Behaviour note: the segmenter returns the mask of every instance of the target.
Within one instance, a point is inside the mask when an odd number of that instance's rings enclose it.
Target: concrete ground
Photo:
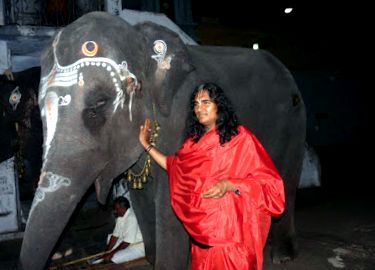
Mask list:
[[[360,197],[354,197],[350,198],[348,194],[342,196],[327,198],[322,190],[304,190],[299,192],[299,206],[297,203],[296,215],[295,219],[296,223],[299,252],[298,256],[293,262],[283,265],[275,265],[271,264],[268,251],[266,249],[264,270],[323,270],[338,269],[361,270],[375,270],[375,217],[374,213],[375,201],[368,198]]]
[[[275,265],[270,262],[270,254],[268,245],[265,251],[265,257],[264,270],[329,270],[338,269],[361,270],[375,270],[375,201],[368,196],[359,196],[348,191],[341,191],[334,195],[322,188],[298,190],[295,219],[299,246],[299,256],[292,262],[281,265]],[[103,251],[106,235],[112,230],[113,218],[110,209],[90,206],[82,208],[75,216],[70,228],[56,250],[62,254],[66,253],[67,257],[52,261],[49,267],[59,265],[92,255]],[[0,242],[0,270],[10,270],[16,268],[21,239]],[[95,269],[129,269],[140,270],[153,269],[143,261],[132,265],[110,266]],[[72,265],[57,269],[90,269],[85,263]]]

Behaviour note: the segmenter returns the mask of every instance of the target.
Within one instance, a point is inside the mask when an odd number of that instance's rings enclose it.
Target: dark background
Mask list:
[[[371,171],[373,142],[370,130],[373,87],[370,83],[372,71],[373,48],[370,42],[370,36],[373,31],[371,24],[371,8],[363,1],[348,2],[340,1],[253,1],[229,1],[219,5],[214,1],[206,1],[192,0],[193,17],[197,25],[195,32],[201,44],[250,47],[257,42],[261,48],[269,51],[282,61],[292,73],[304,98],[307,112],[307,142],[317,153],[320,159],[322,172],[322,188],[314,191],[312,198],[318,200],[323,196],[346,196],[371,197]],[[294,7],[292,13],[284,14],[284,7]]]

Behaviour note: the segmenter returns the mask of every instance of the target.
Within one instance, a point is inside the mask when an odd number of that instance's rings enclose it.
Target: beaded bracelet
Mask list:
[[[145,149],[146,154],[147,153],[151,152],[150,151],[154,146],[151,144]]]

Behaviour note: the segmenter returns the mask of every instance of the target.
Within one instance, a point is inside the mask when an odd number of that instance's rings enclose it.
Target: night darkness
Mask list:
[[[322,184],[331,194],[336,189],[344,191],[355,191],[359,196],[368,195],[366,187],[370,186],[370,178],[365,168],[370,165],[368,159],[362,157],[372,149],[372,144],[369,131],[370,123],[371,89],[369,85],[370,71],[367,67],[370,63],[373,50],[370,46],[370,9],[360,1],[347,3],[340,1],[288,1],[247,1],[232,1],[219,5],[214,1],[204,1],[192,0],[194,20],[198,23],[197,34],[202,44],[238,46],[251,48],[253,43],[258,42],[261,48],[270,51],[288,67],[294,76],[305,101],[307,112],[307,141],[318,153],[322,168]],[[293,7],[292,13],[284,14],[284,9],[289,6]]]
[[[227,26],[245,31],[251,31],[258,33],[260,37],[268,36],[265,44],[267,49],[276,50],[293,50],[297,59],[282,59],[297,69],[349,69],[354,70],[359,67],[355,66],[363,62],[369,52],[370,22],[369,8],[360,1],[351,4],[340,1],[241,1],[235,0],[219,6],[216,1],[209,0],[205,1],[192,0],[193,15],[195,22],[200,23],[207,17],[216,19],[221,26]],[[286,7],[293,7],[293,11],[289,15],[283,12]],[[246,46],[246,44],[234,44],[241,46]],[[289,55],[294,53],[288,51]]]

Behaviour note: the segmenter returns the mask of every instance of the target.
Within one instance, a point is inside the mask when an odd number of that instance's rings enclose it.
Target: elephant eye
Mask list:
[[[94,135],[99,133],[101,128],[103,127],[106,121],[106,117],[104,113],[100,110],[90,107],[92,108],[87,108],[83,110],[82,115],[83,122],[85,127]]]
[[[90,118],[94,118],[98,115],[97,114],[102,112],[103,111],[106,104],[107,103],[106,100],[101,99],[101,100],[96,101],[94,105],[87,109],[87,116]]]
[[[106,103],[106,101],[104,100],[98,100],[95,105],[94,107],[96,108],[103,107]]]
[[[90,114],[96,113],[95,114],[104,112],[106,110],[108,102],[107,101],[109,100],[105,99],[99,99],[95,101],[86,109],[90,112]]]
[[[105,112],[108,107],[109,104],[108,99],[102,97],[97,99],[92,99],[90,103],[83,111],[82,113],[82,117],[85,125],[93,135],[98,133],[100,132],[100,128],[105,124],[106,118],[106,114]]]

